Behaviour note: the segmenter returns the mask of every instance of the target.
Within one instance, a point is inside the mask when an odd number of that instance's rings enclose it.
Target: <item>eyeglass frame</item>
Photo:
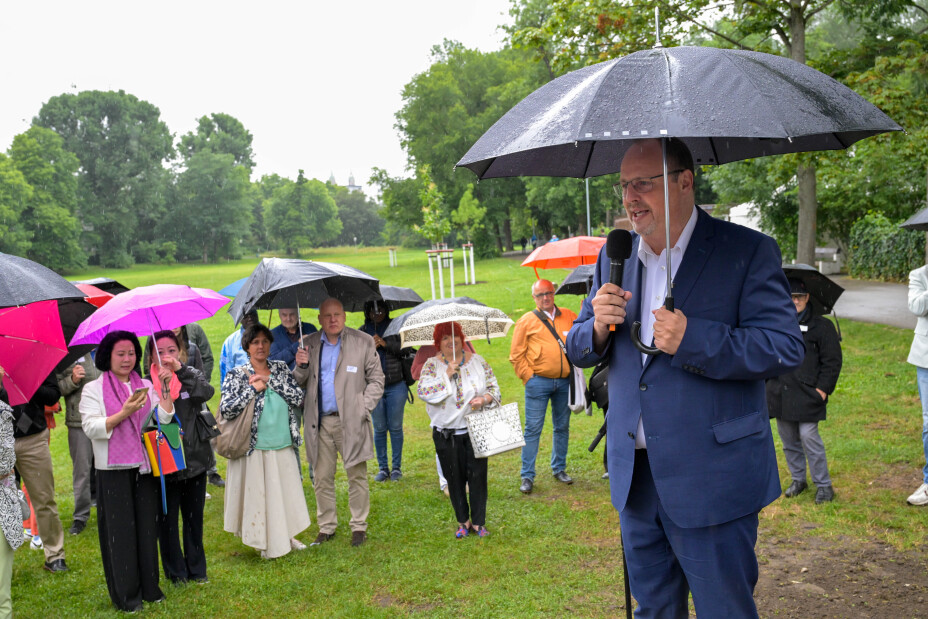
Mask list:
[[[655,179],[663,177],[664,172],[654,176],[638,178],[627,181],[621,181],[612,185],[614,191],[619,198],[624,200],[624,197],[627,191],[628,186],[631,184],[637,193],[642,194],[652,192]],[[640,190],[632,184],[641,182],[648,182],[649,189]],[[687,170],[687,168],[674,170],[666,173],[669,176],[674,174],[678,174]]]
[[[547,296],[552,296],[552,298],[555,294],[555,292],[553,291],[549,291],[547,292],[539,293],[537,294],[533,293],[533,297],[537,299],[538,298],[543,298]]]

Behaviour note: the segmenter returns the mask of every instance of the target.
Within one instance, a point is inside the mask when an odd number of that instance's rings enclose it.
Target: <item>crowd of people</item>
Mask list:
[[[74,500],[71,535],[82,534],[95,507],[103,573],[113,606],[128,613],[164,599],[161,574],[174,584],[209,582],[203,532],[208,483],[225,487],[223,527],[268,561],[307,547],[296,537],[311,526],[300,461],[305,457],[316,503],[317,546],[334,540],[338,527],[335,477],[339,459],[347,477],[351,547],[367,542],[370,499],[367,462],[376,458],[375,483],[399,482],[402,474],[404,410],[413,383],[429,417],[440,484],[450,498],[449,529],[458,538],[488,536],[488,458],[478,457],[464,417],[502,401],[496,373],[468,342],[460,323],[437,323],[430,344],[414,352],[386,333],[392,319],[384,303],[367,303],[361,330],[347,327],[343,303],[331,297],[319,305],[318,326],[302,321],[297,309],[278,309],[280,325],[271,330],[251,310],[222,345],[220,358],[222,454],[228,458],[225,481],[216,470],[215,422],[207,404],[214,396],[212,349],[197,324],[155,333],[144,348],[136,335],[122,330],[107,334],[95,351],[45,380],[28,403],[10,408],[6,392],[0,388],[0,550],[0,617],[11,615],[10,584],[13,551],[27,540],[43,549],[48,572],[65,572],[64,533],[56,504],[46,409],[64,398]],[[616,187],[635,229],[633,266],[626,269],[623,288],[609,278],[609,261],[601,258],[579,316],[555,304],[553,282],[538,279],[530,289],[535,308],[520,318],[513,329],[509,359],[524,389],[524,440],[517,486],[524,495],[536,489],[536,460],[548,409],[552,425],[551,476],[558,484],[572,484],[566,465],[571,412],[567,405],[577,370],[608,362],[609,403],[606,450],[612,503],[619,512],[630,587],[643,616],[686,616],[690,592],[700,616],[757,616],[752,594],[759,574],[755,552],[759,511],[782,494],[769,419],[774,417],[791,479],[784,496],[794,499],[808,488],[807,468],[816,489],[814,503],[831,502],[835,495],[819,430],[843,366],[839,336],[831,322],[812,311],[807,283],[784,274],[778,248],[771,238],[711,217],[694,204],[693,159],[682,143],[669,139],[663,175],[661,142],[644,140],[628,149]],[[909,306],[919,319],[909,361],[916,366],[925,419],[923,439],[928,456],[928,270],[926,266],[911,274]],[[142,435],[172,423],[180,428],[186,467],[157,475]],[[662,261],[670,251],[676,308],[668,311]],[[23,535],[22,482],[34,509],[34,529]],[[670,242],[665,241],[664,192],[654,180],[667,174]],[[928,505],[928,463],[924,482],[907,501]],[[651,347],[635,345],[626,332],[633,321]],[[711,295],[689,295],[696,288],[713,291]]]

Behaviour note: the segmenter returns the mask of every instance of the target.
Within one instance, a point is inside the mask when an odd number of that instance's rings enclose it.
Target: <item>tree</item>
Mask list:
[[[419,196],[423,218],[423,223],[413,227],[419,234],[435,245],[443,241],[450,231],[451,224],[443,208],[443,197],[431,177],[429,167],[424,165],[419,171],[420,185]]]
[[[374,168],[370,181],[371,185],[377,185],[380,190],[380,198],[383,204],[381,215],[387,223],[383,233],[386,243],[397,244],[412,242],[418,242],[419,236],[412,233],[415,227],[422,224],[422,214],[421,205],[418,198],[419,184],[416,178],[401,178],[391,177],[384,169]]]
[[[458,208],[453,211],[451,215],[452,221],[459,229],[463,231],[465,237],[468,242],[473,242],[476,236],[483,228],[483,220],[486,213],[486,208],[481,206],[479,202],[473,195],[473,184],[466,189],[464,194],[459,201]]]
[[[307,180],[300,169],[297,181],[287,183],[275,189],[267,205],[266,212],[266,223],[269,234],[284,247],[288,255],[294,255],[302,248],[322,245],[336,238],[341,231],[341,223],[338,219],[338,208],[323,183],[314,179]]]
[[[199,119],[196,132],[189,132],[181,138],[179,150],[184,158],[188,159],[195,153],[206,151],[220,154],[225,153],[233,156],[235,165],[245,167],[250,173],[254,166],[252,146],[253,136],[239,120],[230,115],[222,113],[214,113],[209,116],[204,116]]]
[[[16,136],[9,150],[10,159],[33,189],[31,197],[27,202],[20,219],[24,227],[31,235],[31,245],[25,256],[57,271],[77,270],[86,266],[87,258],[80,244],[81,225],[75,215],[77,204],[77,173],[79,166],[77,156],[63,149],[63,139],[52,131],[41,127],[32,127],[25,132]]]
[[[85,247],[91,248],[94,261],[104,266],[125,267],[132,263],[130,248],[133,243],[152,239],[152,235],[164,216],[166,183],[170,176],[163,164],[173,156],[172,137],[157,107],[123,91],[86,91],[76,94],[63,94],[52,98],[43,105],[33,124],[53,130],[64,139],[64,149],[76,154],[80,162],[78,181],[79,203],[77,214],[83,225]]]
[[[33,190],[23,175],[6,155],[0,152],[0,251],[7,253],[24,256],[31,246],[30,234],[24,228],[21,222],[21,215],[32,198]]]
[[[250,195],[250,186],[247,169],[236,164],[232,154],[216,154],[205,150],[191,155],[187,161],[186,169],[178,176],[175,209],[162,228],[163,238],[178,242],[178,257],[185,260],[200,259],[205,263],[240,255],[240,247],[249,237],[252,217]]]
[[[357,243],[368,245],[377,245],[383,243],[382,234],[385,223],[379,212],[378,205],[367,198],[362,191],[349,191],[346,187],[326,184],[327,188],[335,201],[338,211],[338,217],[342,225],[341,234],[332,241],[332,245],[353,245]]]

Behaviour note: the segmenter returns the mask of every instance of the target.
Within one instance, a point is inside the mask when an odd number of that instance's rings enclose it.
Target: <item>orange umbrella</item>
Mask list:
[[[90,284],[75,284],[77,288],[86,294],[85,300],[96,307],[99,308],[105,304],[115,296],[112,294],[104,291]]]
[[[603,237],[577,236],[571,238],[547,243],[536,249],[522,262],[520,266],[530,266],[535,269],[536,277],[538,277],[537,269],[573,268],[587,264],[595,264],[601,249],[607,239]]]

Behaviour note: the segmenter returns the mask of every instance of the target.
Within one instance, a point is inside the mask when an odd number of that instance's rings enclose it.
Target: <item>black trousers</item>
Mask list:
[[[109,594],[114,605],[121,610],[130,611],[142,608],[142,601],[153,602],[164,597],[159,585],[159,573],[157,539],[158,533],[158,516],[161,508],[159,482],[152,474],[140,474],[137,468],[116,470],[97,470],[97,518],[103,568]]]
[[[471,442],[468,434],[450,435],[446,438],[441,432],[433,428],[433,440],[438,458],[447,481],[450,499],[458,522],[462,524],[469,521],[475,526],[484,526],[486,521],[487,485],[487,458],[475,458]],[[467,487],[469,487],[469,505]]]
[[[203,520],[207,479],[206,471],[191,478],[179,479],[173,474],[165,477],[166,488],[167,514],[160,517],[159,536],[162,565],[166,576],[174,583],[207,578],[206,559],[203,543]],[[179,516],[183,519],[183,549],[180,541]]]

